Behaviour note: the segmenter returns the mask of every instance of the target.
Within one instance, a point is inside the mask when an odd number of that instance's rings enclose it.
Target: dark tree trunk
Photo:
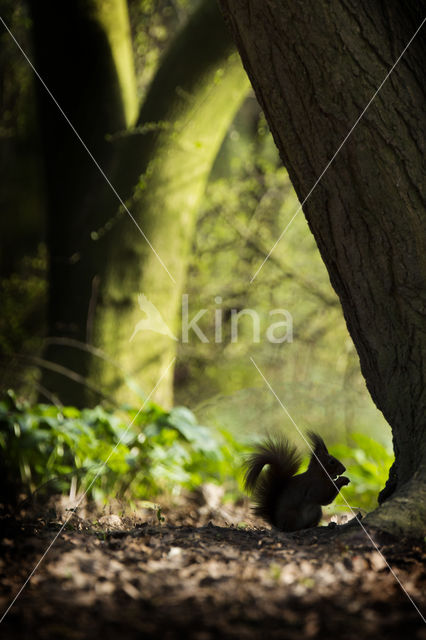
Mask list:
[[[83,380],[87,372],[91,356],[89,352],[69,348],[55,342],[56,338],[90,342],[92,309],[100,267],[106,263],[100,247],[91,241],[91,232],[99,228],[116,211],[116,200],[99,171],[45,88],[36,80],[37,84],[45,166],[47,201],[47,243],[49,258],[48,342],[44,355],[45,365],[42,385],[59,396],[64,403],[81,404],[85,397],[86,388],[66,373],[72,371]],[[107,175],[111,174],[114,159],[111,147],[105,135],[125,129],[136,116],[136,85],[132,107],[127,74],[120,72],[119,59],[125,51],[131,56],[130,41],[124,43],[118,55],[114,50],[114,41],[127,35],[127,14],[124,0],[115,0],[106,7],[98,0],[78,1],[63,8],[51,0],[31,0],[30,5],[33,29],[35,67],[82,139]],[[108,207],[98,203],[105,194]],[[58,375],[58,364],[64,374]]]
[[[369,391],[392,428],[396,460],[380,501],[388,500],[369,520],[388,528],[421,531],[425,523],[426,441],[424,431],[426,416],[425,374],[425,277],[426,235],[423,185],[424,99],[423,71],[426,59],[424,34],[419,33],[303,207],[307,219],[329,273],[332,284],[340,298],[347,325],[356,346]],[[422,21],[425,11],[423,2],[360,2],[356,0],[319,0],[310,3],[294,0],[219,0],[224,14],[230,25],[245,66],[301,203]]]

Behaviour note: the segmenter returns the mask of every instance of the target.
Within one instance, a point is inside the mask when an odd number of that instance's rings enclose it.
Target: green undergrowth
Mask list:
[[[377,497],[379,492],[384,486],[388,478],[390,468],[394,460],[394,454],[382,444],[362,433],[352,433],[350,437],[350,445],[341,444],[330,447],[330,452],[346,466],[345,476],[349,477],[351,483],[343,488],[341,493],[336,499],[332,506],[346,510],[349,504],[354,511],[367,512],[377,507]]]
[[[151,500],[161,493],[176,495],[184,488],[191,490],[206,482],[218,483],[224,486],[229,499],[238,493],[242,447],[227,431],[208,428],[198,423],[193,413],[185,407],[177,407],[168,412],[153,403],[142,410],[124,408],[118,412],[110,412],[101,407],[80,410],[74,407],[59,407],[43,404],[30,405],[18,399],[10,390],[0,402],[0,449],[3,493],[7,490],[8,496],[3,496],[3,501],[15,494],[29,494],[35,491],[51,493],[69,493],[73,487],[78,493],[86,492],[89,499],[105,501],[111,498],[134,500]]]
[[[13,502],[24,495],[62,493],[87,494],[88,498],[102,503],[114,498],[130,501],[152,501],[160,494],[178,495],[183,489],[192,490],[207,482],[220,484],[225,490],[225,498],[232,500],[242,495],[242,463],[249,448],[224,429],[200,425],[191,411],[183,406],[167,411],[152,403],[142,410],[127,407],[113,412],[100,406],[90,409],[39,404],[32,405],[18,399],[11,390],[0,401],[0,497],[2,502]],[[369,511],[377,506],[377,496],[387,479],[393,456],[383,445],[363,434],[353,433],[349,444],[341,444],[330,447],[330,452],[345,464],[350,483],[326,510],[332,513],[348,510],[348,504],[356,511]]]

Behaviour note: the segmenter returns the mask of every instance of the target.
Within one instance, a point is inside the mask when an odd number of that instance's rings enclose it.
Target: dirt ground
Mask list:
[[[89,515],[72,517],[0,625],[0,638],[54,640],[159,638],[163,639],[188,638],[202,640],[213,638],[289,638],[366,639],[373,638],[426,640],[426,626],[379,553],[374,549],[359,525],[325,526],[293,534],[281,534],[251,520],[246,506],[211,509],[205,504],[188,501],[164,510],[164,521],[151,511],[140,511],[122,518],[111,506],[108,514],[96,519]],[[2,533],[0,547],[0,618],[63,524],[66,512],[51,510],[47,514],[16,519],[9,516],[0,519]],[[396,575],[419,609],[425,615],[425,543],[393,539],[371,532]]]

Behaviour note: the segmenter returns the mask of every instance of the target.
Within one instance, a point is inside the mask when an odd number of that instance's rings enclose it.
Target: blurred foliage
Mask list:
[[[128,408],[119,414],[107,411],[100,406],[90,409],[79,410],[73,407],[59,407],[43,404],[32,405],[18,400],[13,392],[9,391],[0,402],[0,448],[3,501],[43,489],[49,493],[69,493],[74,482],[79,493],[86,491],[89,498],[105,500],[111,497],[128,500],[151,499],[161,492],[176,495],[184,488],[193,489],[206,481],[221,484],[232,494],[238,487],[240,453],[243,449],[227,432],[199,425],[190,409],[179,406],[167,412],[152,403],[142,411]]]
[[[358,357],[347,329],[338,299],[329,281],[328,274],[302,212],[286,171],[282,166],[265,118],[254,97],[250,95],[233,123],[215,163],[200,211],[190,262],[186,291],[189,297],[189,319],[201,309],[207,310],[198,323],[209,341],[204,344],[191,334],[188,343],[179,345],[175,382],[176,402],[197,407],[197,414],[210,424],[216,420],[234,433],[264,433],[265,429],[287,429],[289,438],[297,434],[274,397],[264,384],[249,358],[253,357],[298,424],[319,430],[328,441],[345,441],[351,431],[365,431],[387,443],[390,432],[382,415],[373,405],[360,370]],[[274,345],[266,339],[265,332],[272,321],[269,311],[282,308],[291,313],[293,321],[293,340]],[[254,343],[252,321],[248,316],[240,318],[237,343],[231,341],[232,310],[253,309],[259,315],[261,328],[260,343]],[[286,232],[253,282],[252,277],[288,224]],[[223,340],[215,342],[215,323],[218,313],[221,318]]]
[[[348,502],[354,511],[370,511],[378,506],[377,499],[379,491],[384,487],[389,475],[389,470],[394,460],[394,456],[390,448],[384,446],[367,435],[360,433],[351,433],[350,438],[354,446],[342,445],[334,445],[329,451],[342,462],[346,467],[345,475],[350,478],[351,484],[343,488],[342,493],[345,499],[340,494],[336,499],[335,504],[345,509]]]
[[[0,236],[3,240],[0,245],[0,273],[2,277],[8,277],[21,268],[22,259],[30,259],[37,254],[37,247],[43,239],[44,231],[44,187],[43,164],[40,160],[40,145],[35,94],[35,85],[31,68],[3,25],[0,34],[0,174],[2,178],[2,187],[0,191]],[[32,59],[32,43],[30,29],[31,22],[29,17],[27,4],[20,0],[0,0],[0,12],[6,24],[28,55]],[[7,293],[3,289],[1,293],[1,301]]]
[[[41,350],[45,329],[45,320],[47,293],[47,284],[46,280],[47,262],[46,250],[44,245],[40,245],[36,254],[24,256],[19,262],[13,272],[5,277],[0,277],[0,297],[1,303],[0,326],[0,361],[2,365],[0,369],[0,392],[12,386],[18,387],[23,391],[31,393],[31,388],[37,385],[37,375],[33,368],[27,366],[32,356],[38,354]]]
[[[197,3],[196,0],[129,0],[128,4],[130,21],[139,98],[142,100],[153,77],[160,60],[161,56],[178,29],[182,26]]]
[[[194,414],[184,406],[165,411],[153,403],[141,412],[128,408],[114,413],[101,407],[79,410],[73,407],[59,407],[43,404],[32,405],[18,400],[13,392],[9,391],[0,402],[0,447],[2,500],[13,501],[31,492],[61,493],[86,492],[89,498],[100,501],[116,498],[130,501],[151,500],[159,494],[177,495],[184,489],[192,490],[209,481],[224,486],[228,498],[235,499],[242,494],[242,462],[248,446],[238,441],[226,430],[210,428],[198,424]],[[377,494],[385,484],[393,457],[388,450],[368,436],[355,433],[350,435],[355,446],[336,445],[329,450],[345,464],[351,483],[327,510],[333,512],[348,508],[346,501],[356,510],[370,510],[377,506]]]
[[[27,63],[14,42],[3,26],[0,35],[0,75],[2,82],[0,96],[0,139],[16,136],[22,138],[26,135],[29,115],[34,118],[34,102],[31,73]],[[0,0],[1,14],[6,23],[27,52],[31,45],[29,30],[30,23],[27,6],[24,2],[13,0]]]

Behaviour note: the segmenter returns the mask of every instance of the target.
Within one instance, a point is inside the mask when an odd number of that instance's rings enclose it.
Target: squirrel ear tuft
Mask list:
[[[315,452],[317,453],[321,451],[328,453],[328,450],[326,446],[324,441],[320,435],[312,431],[307,431],[307,435],[312,445]]]

